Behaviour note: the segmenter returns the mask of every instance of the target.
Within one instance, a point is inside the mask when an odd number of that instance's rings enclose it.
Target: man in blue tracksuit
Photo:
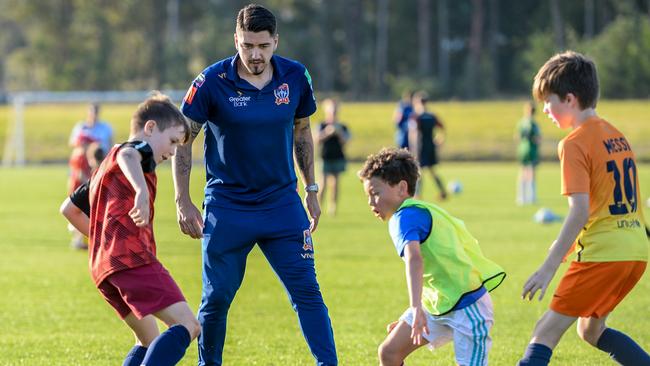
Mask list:
[[[320,214],[317,198],[318,187],[315,183],[313,145],[308,117],[316,111],[310,75],[304,66],[297,62],[273,55],[278,43],[275,18],[271,12],[258,5],[249,5],[239,11],[235,35],[236,55],[209,66],[194,80],[183,101],[182,111],[192,122],[192,140],[203,127],[205,134],[205,155],[207,184],[205,190],[204,217],[191,201],[189,193],[189,180],[191,165],[191,143],[178,149],[173,164],[179,225],[184,233],[194,238],[202,238],[203,262],[203,294],[198,317],[203,329],[199,342],[199,365],[221,365],[228,309],[243,279],[247,255],[256,242],[287,290],[291,302],[298,315],[300,325],[317,365],[337,365],[337,359],[331,323],[317,283],[314,265],[314,248],[311,234],[316,228]],[[296,191],[297,182],[292,153],[293,151],[305,185],[305,205],[309,214],[309,219]]]

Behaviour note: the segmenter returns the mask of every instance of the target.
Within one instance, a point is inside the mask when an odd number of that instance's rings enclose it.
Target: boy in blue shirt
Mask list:
[[[389,325],[389,334],[378,350],[381,366],[401,365],[409,354],[425,344],[434,349],[453,341],[456,353],[456,360],[459,365],[486,365],[491,342],[489,331],[493,323],[492,303],[488,292],[497,287],[505,277],[503,269],[483,256],[477,240],[468,232],[463,222],[436,205],[413,199],[419,174],[417,163],[407,150],[382,149],[378,154],[369,156],[359,174],[368,198],[368,202],[374,214],[383,221],[388,221],[390,234],[398,254],[405,262],[410,306],[401,317],[399,321]]]

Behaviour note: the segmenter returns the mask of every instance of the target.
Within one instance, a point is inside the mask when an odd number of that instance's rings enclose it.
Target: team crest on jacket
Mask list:
[[[289,104],[290,100],[289,99],[289,87],[287,83],[284,83],[274,90],[274,94],[276,98],[275,103],[277,104],[275,105],[285,104]]]

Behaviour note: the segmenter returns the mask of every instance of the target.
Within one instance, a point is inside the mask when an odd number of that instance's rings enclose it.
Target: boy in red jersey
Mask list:
[[[68,181],[68,193],[72,194],[77,188],[90,179],[93,170],[89,163],[87,156],[89,148],[96,140],[88,134],[80,131],[72,143],[74,147],[68,163],[70,170]],[[87,249],[87,238],[71,226],[68,227],[72,235],[70,246],[75,249],[79,249],[83,250]]]
[[[589,344],[609,354],[612,359],[622,365],[650,365],[650,356],[627,335],[606,326],[606,318],[632,289],[644,273],[648,255],[648,246],[643,215],[634,153],[624,135],[608,122],[598,117],[595,111],[598,95],[598,81],[594,62],[571,50],[551,57],[540,69],[534,79],[533,92],[536,99],[544,102],[544,111],[559,128],[573,130],[559,143],[558,150],[561,163],[562,194],[568,197],[569,213],[543,264],[528,280],[524,286],[522,297],[531,300],[539,289],[541,299],[565,255],[573,246],[577,255],[562,278],[550,304],[550,308],[537,323],[525,354],[518,365],[547,365],[556,346],[564,332],[577,320],[577,334]]]
[[[89,247],[91,275],[96,285],[106,300],[133,331],[137,339],[137,343],[127,356],[123,365],[175,365],[183,356],[190,343],[200,332],[200,325],[189,308],[180,290],[170,275],[157,259],[152,223],[154,202],[156,191],[156,165],[174,155],[177,145],[187,140],[189,130],[185,118],[166,96],[156,93],[141,104],[133,115],[129,140],[112,148],[86,188],[82,186],[65,202],[61,209],[65,216],[83,231],[85,223],[83,217],[84,195],[89,195]],[[160,335],[155,318],[162,320],[170,327]]]

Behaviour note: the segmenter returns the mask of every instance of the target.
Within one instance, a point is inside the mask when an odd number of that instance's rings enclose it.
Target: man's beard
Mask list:
[[[264,72],[265,68],[265,66],[263,62],[259,63],[249,63],[249,67],[250,71],[253,75],[259,76],[260,75]]]

